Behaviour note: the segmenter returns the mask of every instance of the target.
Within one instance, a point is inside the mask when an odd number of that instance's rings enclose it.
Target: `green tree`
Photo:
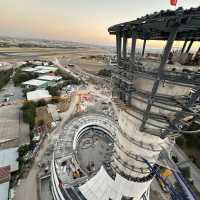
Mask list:
[[[190,168],[188,167],[183,167],[185,168],[180,168],[180,170],[182,174],[185,178],[190,179],[191,175]]]
[[[98,74],[98,75],[106,77],[111,77],[111,70],[103,69],[99,71]]]
[[[34,79],[38,77],[38,75],[34,74],[28,73],[21,71],[21,68],[17,69],[13,78],[14,85],[17,86],[21,84],[23,82],[27,81],[31,79]]]
[[[65,80],[64,84],[65,86],[69,84],[75,84],[79,85],[79,84],[83,83],[83,81],[78,79],[78,78],[75,77],[63,70],[59,69],[56,71],[56,75],[58,75],[62,76],[63,80]]]
[[[11,74],[12,76],[13,70],[14,69],[7,69],[9,70],[4,70],[0,71],[0,89],[4,87],[9,81],[10,79]]]
[[[53,87],[49,86],[47,89],[49,92],[53,97],[57,97],[60,96],[61,92],[59,87],[57,86]]]
[[[37,107],[40,107],[48,105],[47,104],[47,102],[43,99],[39,100],[37,103]]]
[[[179,137],[177,138],[176,139],[176,144],[181,147],[184,145],[184,138],[183,137]]]
[[[40,119],[42,120],[39,120],[37,124],[39,125],[37,126],[43,126],[44,124],[44,120]]]
[[[23,105],[21,109],[23,112],[23,120],[24,122],[29,124],[31,129],[33,128],[35,124],[36,110],[36,104],[33,102],[29,103],[27,103]]]

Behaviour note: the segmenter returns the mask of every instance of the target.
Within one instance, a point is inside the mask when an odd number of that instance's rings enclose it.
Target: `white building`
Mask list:
[[[18,160],[17,162],[18,154],[18,148],[10,148],[6,149],[0,150],[0,167],[10,166],[10,171],[13,172],[17,171],[18,169]]]
[[[0,167],[0,199],[3,200],[8,200],[9,196],[9,189],[10,173],[10,167],[8,166],[3,166],[5,167]]]
[[[57,82],[63,79],[62,78],[61,76],[54,76],[48,75],[44,75],[37,78],[39,80],[50,81]]]
[[[37,101],[43,99],[47,100],[51,98],[52,97],[49,93],[48,90],[36,90],[34,91],[29,92],[25,95],[27,95],[27,100],[30,101]]]
[[[36,66],[35,69],[40,70],[48,70],[52,72],[54,72],[58,70],[58,68],[50,66]]]
[[[38,69],[34,72],[39,75],[43,75],[47,74],[51,72],[51,70],[47,69]]]
[[[34,72],[38,70],[32,67],[24,67],[26,68],[22,68],[21,71],[26,72]]]
[[[28,88],[32,88],[30,87],[37,88],[46,88],[48,86],[48,82],[46,81],[34,79],[32,79],[28,81],[22,83],[22,85],[26,86]]]

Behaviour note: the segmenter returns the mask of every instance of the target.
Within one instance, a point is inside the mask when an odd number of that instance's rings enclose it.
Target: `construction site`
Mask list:
[[[200,28],[200,7],[188,9],[180,8],[152,13],[130,21],[114,25],[108,28],[107,35],[116,41],[115,48],[76,44],[68,48],[64,42],[61,47],[31,48],[20,49],[13,47],[0,50],[0,59],[9,61],[0,63],[1,72],[0,95],[0,136],[0,198],[18,200],[25,199],[40,200],[200,200],[200,163],[199,159],[200,129]],[[154,42],[162,45],[162,49],[151,49],[150,47]],[[54,41],[53,46],[58,44]]]
[[[199,130],[189,130],[190,126],[194,123],[199,123],[199,85],[200,81],[199,70],[199,50],[191,56],[190,51],[193,43],[200,40],[200,8],[184,10],[180,8],[174,11],[161,11],[127,22],[115,25],[108,29],[109,33],[116,37],[117,66],[112,72],[112,97],[109,101],[110,109],[114,112],[111,116],[100,113],[91,112],[79,115],[65,123],[63,130],[58,139],[54,149],[51,167],[51,190],[55,200],[61,199],[116,200],[150,200],[150,186],[155,177],[159,180],[169,193],[169,199],[178,199],[182,200],[198,198],[180,172],[178,168],[171,158],[170,153],[177,137],[187,134],[197,134]],[[146,42],[150,40],[166,41],[162,55],[158,57],[149,54],[145,55]],[[158,173],[162,165],[172,173],[179,189],[175,188],[172,184],[166,181],[164,177],[169,175],[169,171]],[[184,41],[181,51],[172,52],[174,41]],[[136,54],[137,39],[143,40],[143,48],[140,55]],[[131,48],[127,47],[129,38],[131,42]]]

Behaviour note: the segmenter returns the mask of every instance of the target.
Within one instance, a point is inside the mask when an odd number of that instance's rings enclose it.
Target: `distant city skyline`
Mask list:
[[[175,9],[175,7],[170,6],[170,0],[139,0],[92,0],[58,0],[60,1],[50,0],[8,0],[0,2],[1,9],[0,18],[1,29],[0,34],[2,36],[7,36],[31,38],[40,38],[49,39],[70,41],[102,45],[114,45],[115,41],[114,37],[109,35],[107,31],[108,27],[114,24],[135,19],[146,14],[162,10],[171,9]],[[177,7],[181,6],[187,8],[200,6],[199,0],[178,0],[178,3]],[[163,43],[157,42],[151,42],[150,45],[156,48],[161,47]],[[182,43],[176,43],[177,47]],[[137,44],[141,45],[140,40]]]

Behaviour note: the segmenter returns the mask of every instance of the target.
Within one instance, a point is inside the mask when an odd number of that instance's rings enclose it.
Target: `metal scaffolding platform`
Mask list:
[[[194,41],[200,41],[200,6],[199,8],[186,10],[179,8],[175,11],[163,11],[146,16],[133,21],[123,23],[112,26],[108,30],[110,34],[116,35],[117,48],[118,66],[113,73],[112,79],[113,85],[113,96],[117,97],[128,106],[132,106],[136,112],[141,114],[141,118],[138,118],[141,122],[140,130],[150,133],[155,132],[157,135],[158,129],[160,137],[166,137],[170,135],[186,133],[190,133],[187,129],[187,123],[184,122],[184,119],[192,115],[195,120],[199,117],[198,111],[193,109],[199,99],[200,73],[197,71],[186,70],[182,72],[166,69],[166,64],[170,54],[174,41],[179,40],[190,41],[187,51],[188,53]],[[148,64],[145,67],[142,62],[137,62],[137,58],[135,54],[136,43],[137,39],[143,39],[144,43],[142,51],[144,55],[146,42],[148,40],[167,40],[159,66],[153,70],[150,70]],[[165,85],[175,85],[181,88],[189,88],[195,90],[195,92],[181,95],[170,95],[159,92],[161,85],[165,88]],[[152,83],[152,90],[143,90],[136,85],[139,78],[148,83]],[[127,42],[129,38],[132,40],[130,58],[127,54]],[[133,99],[140,102],[147,107],[142,109],[133,103],[132,104]],[[167,111],[160,114],[154,112],[155,109],[160,109]],[[174,117],[169,116],[166,112],[173,112]],[[185,44],[184,42],[183,53],[185,48]]]

